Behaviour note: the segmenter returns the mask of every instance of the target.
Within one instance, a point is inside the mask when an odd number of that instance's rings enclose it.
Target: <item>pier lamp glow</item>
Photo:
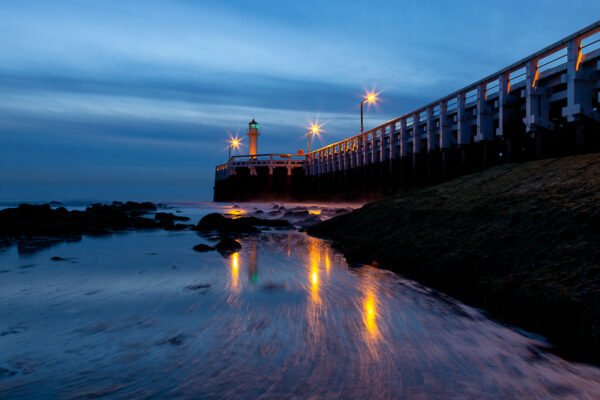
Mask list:
[[[364,130],[363,117],[363,106],[365,102],[372,103],[376,101],[377,99],[377,94],[373,93],[369,93],[361,102],[360,104],[361,108],[361,134]]]
[[[237,148],[239,145],[240,144],[238,139],[236,138],[234,139],[232,139],[229,145],[229,154],[228,161],[231,157],[231,149],[232,147]]]
[[[318,125],[312,124],[310,131],[308,131],[307,136],[308,136],[307,139],[308,143],[307,144],[307,153],[310,153],[310,143],[311,133],[313,136],[318,134],[319,132],[320,126]]]

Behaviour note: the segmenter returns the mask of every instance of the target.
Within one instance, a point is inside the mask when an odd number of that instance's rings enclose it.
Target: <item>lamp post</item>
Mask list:
[[[307,141],[307,154],[310,153],[310,139],[311,133],[314,134],[318,134],[319,130],[319,126],[315,125],[314,125],[308,133],[307,136],[308,136]]]
[[[230,143],[228,150],[229,150],[228,157],[228,163],[231,156],[231,148],[233,147],[237,147],[239,143],[240,142],[236,139],[233,139]]]
[[[376,95],[374,94],[370,94],[362,101],[361,102],[361,134],[364,130],[363,117],[363,106],[365,102],[372,102],[376,99]]]

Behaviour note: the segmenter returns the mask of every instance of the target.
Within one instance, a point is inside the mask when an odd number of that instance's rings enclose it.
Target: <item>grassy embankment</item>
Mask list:
[[[313,226],[307,233],[336,240],[351,262],[378,262],[383,266],[487,311],[509,323],[548,336],[563,354],[583,360],[600,363],[600,153],[501,166],[434,187],[418,190],[368,204],[356,211]]]

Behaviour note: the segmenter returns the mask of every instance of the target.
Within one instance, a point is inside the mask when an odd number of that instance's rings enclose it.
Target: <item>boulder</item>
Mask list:
[[[220,242],[215,246],[216,248],[221,254],[226,255],[234,253],[240,250],[242,247],[239,242],[238,242],[230,237],[226,237],[228,236],[222,238]]]
[[[173,224],[176,221],[189,221],[190,218],[182,216],[177,216],[171,213],[162,212],[159,212],[155,213],[155,220],[162,222]]]
[[[193,250],[199,252],[206,252],[215,250],[215,247],[213,247],[202,243],[193,247]]]
[[[229,218],[217,213],[212,213],[202,218],[198,223],[194,229],[198,231],[217,231],[221,233],[233,234],[248,233],[257,233],[261,231],[255,227],[257,226],[266,227],[288,227],[290,226],[288,221],[284,220],[263,219],[255,217]]]
[[[312,215],[307,218],[297,222],[294,224],[302,228],[307,228],[321,222],[320,218],[315,215]]]

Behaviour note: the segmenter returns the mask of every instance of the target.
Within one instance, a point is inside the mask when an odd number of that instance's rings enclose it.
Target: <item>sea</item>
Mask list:
[[[229,256],[214,252],[198,253],[191,248],[200,243],[214,244],[214,239],[191,231],[128,231],[105,236],[85,236],[75,241],[51,241],[0,248],[0,399],[102,398],[129,399],[556,399],[600,399],[600,368],[565,360],[552,353],[551,344],[542,337],[497,322],[479,310],[387,270],[368,265],[349,264],[331,242],[310,236],[296,228],[265,231],[240,238],[241,250]],[[361,204],[318,204],[175,202],[161,203],[162,210],[189,217],[193,224],[212,211],[238,216],[302,210],[326,220],[341,209],[357,208]],[[73,201],[60,204],[72,209],[82,209],[92,202]],[[5,201],[0,207],[14,206]]]

